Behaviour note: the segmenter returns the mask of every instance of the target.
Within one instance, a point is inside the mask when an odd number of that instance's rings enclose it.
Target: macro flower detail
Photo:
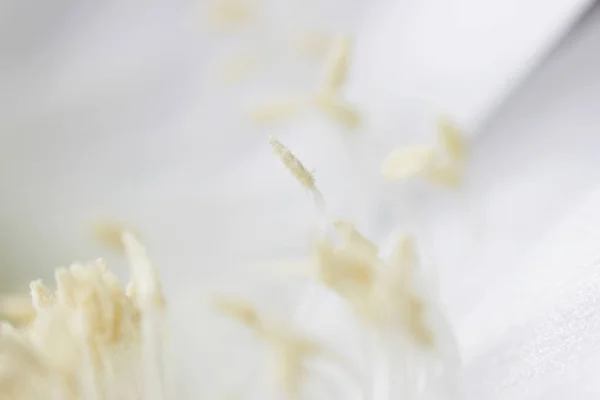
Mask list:
[[[400,148],[393,151],[382,161],[380,168],[381,175],[387,180],[407,180],[419,176],[439,185],[452,187],[459,185],[467,154],[467,143],[462,133],[448,118],[439,118],[438,123],[438,146],[429,146],[416,144]]]
[[[309,371],[308,362],[316,358],[328,358],[332,361],[343,366],[340,356],[335,358],[334,354],[316,341],[298,332],[288,325],[265,316],[249,303],[235,298],[221,296],[215,300],[215,309],[220,313],[236,320],[243,324],[261,340],[267,344],[272,353],[274,364],[274,369],[281,392],[290,399],[296,399],[300,396]]]
[[[325,317],[357,330],[358,342],[346,350],[356,356],[356,349],[370,349],[361,355],[370,367],[363,371],[364,379],[372,384],[362,385],[363,395],[378,398],[442,398],[455,392],[456,379],[453,375],[460,364],[457,344],[451,327],[435,298],[436,294],[427,289],[427,278],[423,276],[415,240],[411,235],[402,235],[397,238],[391,251],[387,254],[359,231],[351,221],[335,220],[328,224],[319,219],[319,235],[314,249],[315,257],[312,265],[317,284],[328,289],[349,305],[357,319],[356,323],[342,320],[334,310]],[[311,307],[327,309],[325,297],[320,298],[309,291],[305,300],[307,304],[301,306],[303,314],[311,314]],[[324,200],[316,204],[319,218],[326,220]],[[294,158],[294,167],[301,172],[307,170],[298,159]],[[317,187],[312,178],[310,187]]]
[[[164,352],[164,320],[157,317],[164,312],[164,301],[154,273],[145,257],[143,248],[131,234],[124,233],[123,243],[134,267],[134,281],[125,289],[117,277],[109,271],[105,262],[100,260],[87,264],[75,264],[67,268],[58,268],[55,273],[56,290],[52,290],[40,281],[31,282],[31,298],[35,316],[30,324],[19,329],[5,324],[0,339],[0,356],[2,367],[0,371],[0,392],[2,398],[23,400],[28,399],[157,399],[172,398],[169,392],[168,371],[163,370],[170,365]]]

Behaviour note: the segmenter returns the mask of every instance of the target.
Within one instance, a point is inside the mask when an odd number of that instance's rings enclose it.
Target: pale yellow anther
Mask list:
[[[407,235],[400,238],[389,258],[385,260],[379,259],[377,247],[357,231],[352,223],[337,221],[336,226],[342,237],[341,245],[334,247],[326,242],[319,243],[316,250],[316,263],[318,280],[348,301],[359,317],[382,329],[403,329],[410,338],[418,345],[427,348],[434,347],[433,335],[425,320],[426,307],[423,299],[414,290],[414,273],[419,263],[413,238]]]
[[[441,146],[442,151],[446,154],[449,159],[455,162],[463,162],[467,155],[467,144],[464,135],[454,123],[450,119],[443,117],[438,120],[438,129]]]
[[[258,331],[262,323],[257,311],[251,303],[238,298],[220,296],[213,299],[213,307],[218,313],[236,320],[248,327]]]
[[[430,181],[440,186],[451,188],[456,188],[461,184],[462,170],[463,166],[455,162],[439,163],[434,162],[428,166],[428,167],[425,171],[424,176]]]
[[[77,289],[77,285],[73,278],[72,274],[68,270],[67,268],[61,267],[56,269],[54,275],[57,288],[56,293],[57,302],[66,307],[73,308],[76,306],[75,297],[75,290]]]
[[[425,319],[426,307],[422,298],[413,291],[413,283],[419,262],[413,236],[403,235],[398,240],[392,253],[388,259],[386,268],[383,272],[382,279],[386,284],[382,289],[388,292],[386,303],[397,305],[395,310],[391,311],[399,315],[407,332],[414,342],[425,348],[432,348],[434,344],[433,333],[426,323]]]
[[[380,170],[381,174],[387,179],[394,180],[405,180],[422,174],[430,168],[435,158],[435,150],[427,146],[414,145],[401,148],[390,153],[384,160],[381,165]]]
[[[387,261],[394,271],[400,272],[405,280],[412,279],[412,273],[417,266],[418,262],[414,238],[410,235],[403,235],[398,240],[392,252]]]
[[[416,176],[420,176],[437,185],[448,187],[456,187],[460,185],[467,151],[467,143],[462,133],[448,118],[439,118],[438,123],[439,147],[430,147],[422,145],[412,145],[393,151],[383,162],[381,166],[381,174],[386,178],[392,180],[404,180]]]
[[[52,290],[38,281],[30,283],[31,297],[30,303],[35,312],[34,319],[20,329],[0,325],[0,398],[20,400],[55,398],[68,400],[83,399],[116,399],[143,398],[155,388],[157,393],[165,386],[167,373],[153,375],[152,381],[142,377],[148,369],[156,364],[161,371],[168,370],[167,357],[163,349],[162,320],[157,319],[147,323],[154,313],[146,313],[147,309],[141,310],[136,301],[126,295],[122,285],[116,276],[109,271],[104,261],[98,260],[87,264],[74,264],[67,268],[60,268],[55,271],[56,289]],[[129,246],[138,264],[134,269],[138,276],[148,272],[148,260],[142,260],[143,266],[139,265],[143,252],[134,246]],[[155,283],[150,285],[147,280],[139,279],[144,290],[159,286]],[[174,398],[169,395],[156,394],[155,399]],[[144,357],[148,353],[157,357]]]
[[[253,123],[259,125],[269,125],[282,122],[288,120],[299,113],[302,107],[302,101],[299,99],[285,99],[262,105],[255,108],[251,111],[250,118]]]
[[[411,293],[407,293],[402,302],[404,312],[403,314],[404,324],[411,338],[421,347],[430,349],[435,346],[435,342],[433,333],[426,323],[425,319],[426,307],[423,301],[417,296]]]
[[[324,90],[329,91],[338,92],[346,82],[349,68],[353,41],[352,37],[348,35],[340,35],[333,42],[327,60],[325,68],[325,75]]]
[[[361,253],[368,257],[376,257],[379,250],[378,246],[361,234],[356,228],[354,224],[348,221],[340,220],[336,220],[331,223],[337,231],[344,243],[344,246],[348,248]]]
[[[274,137],[270,136],[269,138],[269,142],[273,150],[273,153],[278,156],[286,167],[303,187],[307,190],[314,193],[318,193],[313,175],[309,172],[294,154]]]
[[[25,325],[32,321],[35,317],[36,311],[29,296],[21,294],[14,294],[12,295],[4,295],[0,296],[0,319],[6,319],[12,324],[20,326]]]
[[[122,238],[126,254],[132,269],[132,281],[135,285],[136,299],[141,308],[151,307],[159,309],[165,308],[166,303],[157,270],[148,258],[146,250],[131,232],[124,232]]]
[[[362,123],[362,119],[358,109],[351,104],[345,101],[335,93],[326,91],[318,94],[314,99],[316,107],[326,116],[347,129],[354,130],[360,127]]]
[[[206,23],[213,28],[232,28],[243,24],[251,20],[254,16],[255,11],[252,2],[249,0],[212,0],[213,2],[208,10]]]
[[[56,297],[50,288],[43,284],[41,280],[35,280],[30,283],[30,290],[31,300],[32,304],[36,310],[41,310],[45,308],[53,306],[56,302]]]
[[[250,329],[271,348],[276,365],[277,380],[284,392],[291,398],[297,398],[306,373],[306,363],[309,359],[322,353],[322,348],[314,341],[296,332],[292,329],[262,316],[249,302],[237,299],[220,297],[214,304],[217,311],[238,321]]]
[[[132,228],[121,222],[105,220],[98,220],[91,224],[91,232],[94,239],[99,243],[112,251],[120,253],[124,253],[124,247],[122,239],[123,232],[129,231],[134,232]],[[140,235],[136,232],[135,232],[138,237]]]
[[[322,347],[314,341],[292,331],[287,329],[273,330],[267,337],[271,342],[274,349],[277,368],[278,379],[284,392],[291,398],[295,398],[299,395],[302,384],[306,376],[307,369],[306,364],[310,359],[322,353]]]
[[[127,297],[134,299],[136,298],[137,294],[137,292],[135,284],[133,282],[129,282],[126,287],[125,293]]]
[[[331,44],[331,38],[326,35],[325,33],[316,31],[309,31],[300,35],[294,40],[294,44],[300,54],[308,58],[317,59],[321,59],[326,56]]]
[[[371,256],[366,256],[364,253],[351,250],[345,247],[335,248],[325,241],[323,241],[317,244],[316,253],[316,267],[317,278],[325,285],[353,304],[363,303],[370,295],[376,276],[371,264],[373,260]]]
[[[346,35],[341,35],[334,39],[326,62],[323,85],[318,91],[314,98],[315,107],[329,118],[349,130],[354,130],[360,127],[362,123],[362,118],[357,108],[342,98],[340,91],[346,82],[349,68],[353,41],[351,36]]]

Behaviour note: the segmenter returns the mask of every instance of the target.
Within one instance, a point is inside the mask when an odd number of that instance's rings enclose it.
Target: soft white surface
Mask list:
[[[415,104],[425,108],[428,113],[448,113],[468,132],[478,128],[496,108],[567,30],[593,2],[588,0],[515,0],[493,1],[461,0],[431,0],[427,1],[404,1],[390,2],[388,7],[381,7],[373,18],[367,20],[368,31],[359,40],[356,69],[357,82],[349,89],[360,104],[368,110],[376,129],[385,131],[407,123],[407,115],[414,111]]]
[[[463,374],[468,399],[479,399],[493,393],[497,398],[516,399],[562,399],[567,398],[588,399],[597,398],[600,392],[597,382],[597,372],[600,365],[600,341],[597,336],[600,325],[598,310],[600,295],[599,242],[600,236],[600,191],[596,191],[571,215],[551,232],[546,237],[519,266],[519,272],[499,280],[496,285],[475,307],[458,331],[465,345],[463,355],[467,367]]]
[[[480,282],[493,281],[500,276],[519,272],[514,261],[522,258],[533,244],[600,182],[597,164],[596,149],[600,148],[600,138],[596,132],[600,122],[596,106],[600,92],[600,86],[596,77],[600,58],[593,50],[600,39],[600,9],[596,6],[591,14],[568,36],[550,58],[490,121],[485,134],[477,139],[471,179],[477,216],[482,217],[481,242],[485,246],[478,248],[481,258],[461,280],[465,283],[471,281],[474,294],[484,292],[487,288]],[[497,266],[488,269],[481,265]]]

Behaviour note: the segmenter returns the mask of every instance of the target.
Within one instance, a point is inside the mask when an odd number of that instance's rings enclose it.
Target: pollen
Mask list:
[[[307,190],[313,192],[317,191],[314,177],[291,151],[276,139],[270,135],[269,142],[273,150],[274,154],[278,156],[286,167],[301,185]]]

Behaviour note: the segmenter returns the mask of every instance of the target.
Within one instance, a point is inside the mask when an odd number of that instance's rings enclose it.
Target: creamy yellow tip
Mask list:
[[[97,242],[113,252],[120,253],[125,251],[122,239],[123,232],[128,231],[134,232],[132,228],[121,222],[105,220],[99,220],[91,223],[91,235]],[[136,235],[139,236],[139,235],[136,231]]]
[[[127,257],[132,269],[132,282],[135,286],[134,292],[140,308],[151,307],[160,309],[165,307],[166,303],[156,268],[152,264],[149,259],[145,248],[131,232],[124,232],[122,235],[123,244]]]
[[[35,317],[36,314],[30,297],[25,294],[13,294],[11,295],[4,295],[0,296],[0,319],[6,319],[11,323],[18,326],[25,325],[32,321]]]
[[[319,110],[328,117],[345,128],[351,130],[357,130],[362,124],[362,118],[360,112],[355,106],[345,101],[335,93],[328,90],[317,95],[314,100],[317,108]]]
[[[248,22],[254,17],[254,8],[249,0],[213,0],[213,3],[208,10],[206,22],[211,28],[224,29],[236,27]]]
[[[291,100],[281,100],[271,103],[262,105],[252,110],[250,116],[252,123],[259,125],[269,125],[282,122],[291,118],[299,113],[301,109],[302,103],[301,101],[297,99]]]
[[[380,172],[386,179],[393,180],[405,180],[421,174],[427,170],[432,164],[435,158],[435,150],[427,146],[413,145],[396,150],[389,154],[384,160],[381,165]]]
[[[452,160],[456,162],[461,162],[467,157],[467,142],[464,135],[456,125],[447,117],[441,117],[438,121],[438,130],[442,151]]]
[[[325,90],[339,91],[346,82],[348,73],[353,42],[352,37],[348,35],[341,35],[336,38],[333,43],[328,57],[325,69]]]
[[[294,154],[274,137],[270,135],[269,142],[275,155],[279,156],[279,157],[283,163],[301,185],[306,189],[312,192],[318,192],[316,186],[314,177],[304,166]]]

